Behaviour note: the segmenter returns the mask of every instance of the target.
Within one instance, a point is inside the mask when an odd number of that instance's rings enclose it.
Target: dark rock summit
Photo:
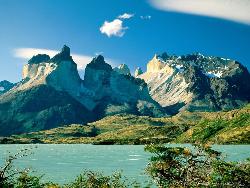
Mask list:
[[[101,55],[96,56],[98,57],[93,58],[91,62],[88,65],[87,63],[86,69],[91,68],[97,70],[103,70],[109,72],[113,71],[112,70],[112,69],[111,65],[107,64],[105,61],[103,56]]]
[[[0,81],[0,95],[8,91],[16,85],[6,80],[2,80],[4,81]]]
[[[48,55],[44,54],[40,54],[33,56],[28,62],[28,64],[38,64],[43,62],[47,62],[51,59],[50,58]]]
[[[59,63],[62,61],[71,61],[73,62],[72,56],[70,54],[70,48],[68,46],[64,45],[60,53],[56,54],[53,58],[51,58],[50,62],[54,62]]]

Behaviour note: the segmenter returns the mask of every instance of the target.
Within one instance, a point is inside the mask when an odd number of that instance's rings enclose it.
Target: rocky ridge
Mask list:
[[[135,76],[132,76],[127,65],[123,64],[117,67],[113,68],[105,62],[104,57],[100,55],[94,58],[86,67],[83,81],[79,76],[76,64],[71,57],[69,47],[64,46],[60,53],[51,58],[45,54],[38,54],[30,59],[23,69],[23,79],[15,85],[10,84],[8,89],[4,89],[0,95],[0,134],[4,135],[15,134],[26,132],[43,130],[75,123],[85,123],[98,120],[106,116],[120,114],[128,114],[141,115],[153,117],[162,117],[174,114],[184,110],[193,111],[212,111],[227,110],[239,107],[250,102],[250,76],[248,70],[242,65],[236,61],[222,58],[207,56],[198,53],[184,56],[171,56],[166,53],[159,55],[155,55],[151,61],[147,64],[147,71],[143,73],[141,69],[137,68],[135,72]]]
[[[166,112],[158,103],[153,100],[149,94],[147,86],[143,80],[135,78],[128,73],[128,67],[123,65],[118,68],[121,72],[117,72],[117,70],[113,70],[111,66],[105,62],[104,57],[100,55],[94,58],[87,66],[85,72],[84,80],[81,80],[77,70],[77,66],[70,54],[70,49],[65,45],[60,53],[51,58],[46,55],[37,55],[31,58],[27,64],[23,67],[23,79],[13,88],[0,96],[0,131],[2,135],[42,130],[73,123],[84,123],[96,120],[108,115],[126,113],[139,115],[160,116],[167,116]]]
[[[246,67],[245,67],[236,61],[228,59],[203,55],[198,53],[184,56],[170,56],[165,53],[161,55],[155,55],[152,60],[148,63],[146,72],[138,76],[140,78],[144,80],[148,85],[150,94],[154,100],[158,102],[161,106],[169,108],[175,113],[177,113],[182,110],[197,111],[210,111],[227,110],[239,107],[249,102],[250,100],[250,83],[249,85],[250,75]]]

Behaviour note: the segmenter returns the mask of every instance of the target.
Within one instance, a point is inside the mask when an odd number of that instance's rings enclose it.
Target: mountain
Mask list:
[[[245,67],[236,61],[228,59],[203,55],[198,53],[184,56],[171,56],[164,52],[162,55],[155,55],[151,61],[147,65],[147,71],[142,74],[137,74],[137,78],[141,78],[147,83],[150,95],[157,102],[163,107],[165,107],[174,113],[184,110],[195,111],[211,111],[228,110],[242,106],[250,101],[250,75],[246,67]]]
[[[12,88],[13,88],[15,84],[12,83],[6,80],[2,80],[4,81],[0,81],[0,95],[8,91]]]
[[[135,71],[135,76],[132,76],[128,66],[124,64],[113,68],[105,62],[104,57],[100,55],[94,58],[86,67],[83,81],[79,76],[77,68],[77,64],[73,61],[69,47],[63,46],[62,51],[51,58],[45,54],[40,54],[33,56],[23,68],[23,79],[16,84],[12,84],[6,81],[1,82],[0,87],[4,88],[0,94],[0,136],[9,135],[35,131],[45,130],[76,123],[79,124],[85,124],[89,122],[96,121],[107,116],[111,116],[119,114],[130,114],[138,116],[161,117],[166,117],[170,115],[176,114],[181,111],[211,111],[228,110],[242,106],[250,101],[250,76],[248,70],[238,62],[231,60],[217,57],[205,56],[201,54],[194,54],[183,56],[171,56],[166,53],[159,55],[155,55],[151,61],[147,64],[147,71],[143,73],[139,67]]]
[[[123,67],[127,67],[125,65],[113,69],[109,64],[105,63],[104,59],[101,55],[95,58],[86,66],[84,79],[83,84],[85,88],[85,93],[83,94],[85,97],[85,106],[89,106],[89,109],[95,112],[99,117],[103,117],[107,115],[112,115],[121,113],[125,113],[141,115],[147,115],[155,117],[162,116],[166,114],[164,110],[158,103],[153,100],[149,94],[146,83],[143,80],[135,78],[130,75],[129,71],[124,71]]]
[[[127,67],[124,65],[119,68],[122,72],[118,72],[106,63],[103,56],[99,56],[93,59],[87,66],[85,72],[84,80],[81,80],[77,70],[77,66],[70,54],[70,47],[64,46],[60,52],[52,58],[45,54],[34,55],[23,68],[23,79],[10,90],[4,93],[0,97],[0,135],[19,134],[25,132],[37,131],[75,123],[84,123],[96,120],[108,115],[126,113],[140,115],[159,116],[163,116],[167,115],[164,109],[150,97],[147,86],[143,80],[135,78],[129,74],[123,74],[123,69]]]

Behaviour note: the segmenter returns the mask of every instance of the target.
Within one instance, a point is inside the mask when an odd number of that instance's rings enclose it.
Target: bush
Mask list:
[[[65,188],[123,188],[134,187],[138,187],[140,186],[136,183],[128,183],[128,180],[124,178],[122,178],[121,173],[114,173],[113,175],[109,176],[105,176],[101,173],[89,171],[85,171],[85,172],[77,177],[75,181],[65,186]]]
[[[150,152],[154,154],[146,170],[149,174],[154,180],[159,187],[193,187],[248,187],[250,184],[250,165],[249,161],[245,163],[240,163],[226,162],[220,159],[220,153],[213,150],[208,146],[195,146],[194,150],[187,148],[180,147],[176,147],[172,148],[161,145],[149,145],[145,147],[145,150]]]
[[[89,171],[86,171],[78,176],[73,182],[65,185],[59,185],[55,183],[49,182],[44,183],[42,180],[42,176],[34,176],[29,174],[29,169],[18,170],[14,168],[13,164],[16,159],[21,158],[30,154],[31,149],[24,149],[14,155],[10,155],[6,160],[5,164],[0,169],[0,188],[116,188],[141,187],[136,182],[130,183],[126,178],[122,177],[121,173],[115,173],[110,176],[106,176],[101,173]]]

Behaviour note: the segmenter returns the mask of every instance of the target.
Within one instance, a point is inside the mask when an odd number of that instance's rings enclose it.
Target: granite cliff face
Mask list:
[[[0,96],[0,135],[16,134],[26,132],[42,130],[74,123],[84,123],[95,120],[95,115],[80,102],[81,97],[80,93],[81,93],[83,83],[78,74],[77,70],[77,66],[73,61],[70,55],[70,49],[66,46],[64,46],[61,52],[51,59],[46,55],[37,55],[30,59],[27,65],[24,66],[23,71],[23,79],[10,90]]]
[[[91,122],[109,115],[119,114],[123,113],[156,117],[162,117],[177,113],[182,110],[197,111],[210,111],[227,110],[239,107],[250,102],[250,75],[247,69],[242,65],[236,61],[216,57],[204,56],[201,54],[195,54],[183,56],[170,56],[164,52],[162,55],[155,55],[151,61],[147,64],[147,70],[144,74],[141,69],[137,68],[133,77],[127,65],[123,64],[117,67],[113,68],[105,62],[104,57],[100,55],[96,57],[86,66],[84,80],[81,79],[78,73],[76,64],[71,57],[69,47],[64,46],[60,52],[52,58],[45,54],[34,55],[23,68],[23,79],[16,84],[12,84],[6,81],[0,82],[0,135],[7,135],[53,128],[74,123],[84,123]]]
[[[85,95],[85,97],[88,93],[92,94],[88,96],[89,100],[93,104],[92,110],[97,114],[102,116],[120,113],[129,113],[142,115],[161,116],[165,115],[163,108],[156,102],[150,96],[146,85],[144,81],[140,79],[137,79],[130,75],[130,71],[126,65],[122,65],[117,68],[112,69],[112,67],[105,62],[103,56],[98,56],[91,61],[87,66],[85,70],[84,85],[88,92]]]
[[[146,72],[138,76],[139,78],[144,79],[148,86],[151,97],[162,106],[167,108],[174,113],[177,113],[182,110],[197,111],[210,111],[227,110],[239,107],[244,104],[249,103],[250,99],[250,75],[247,69],[238,62],[233,60],[218,57],[204,56],[201,53],[183,56],[168,56],[165,52],[164,54],[156,56],[148,63]]]
[[[80,78],[77,70],[77,66],[70,55],[70,49],[65,45],[61,52],[50,59],[49,55],[41,54],[37,55],[31,58],[28,63],[23,69],[23,79],[9,91],[4,93],[0,97],[0,135],[16,134],[24,132],[36,131],[74,123],[84,123],[96,120],[107,115],[126,113],[141,115],[157,116],[166,116],[167,114],[163,108],[158,103],[153,100],[149,94],[147,86],[143,80],[134,78],[125,64],[113,69],[110,65],[106,63],[103,56],[99,56],[93,59],[86,67],[84,81]]]

